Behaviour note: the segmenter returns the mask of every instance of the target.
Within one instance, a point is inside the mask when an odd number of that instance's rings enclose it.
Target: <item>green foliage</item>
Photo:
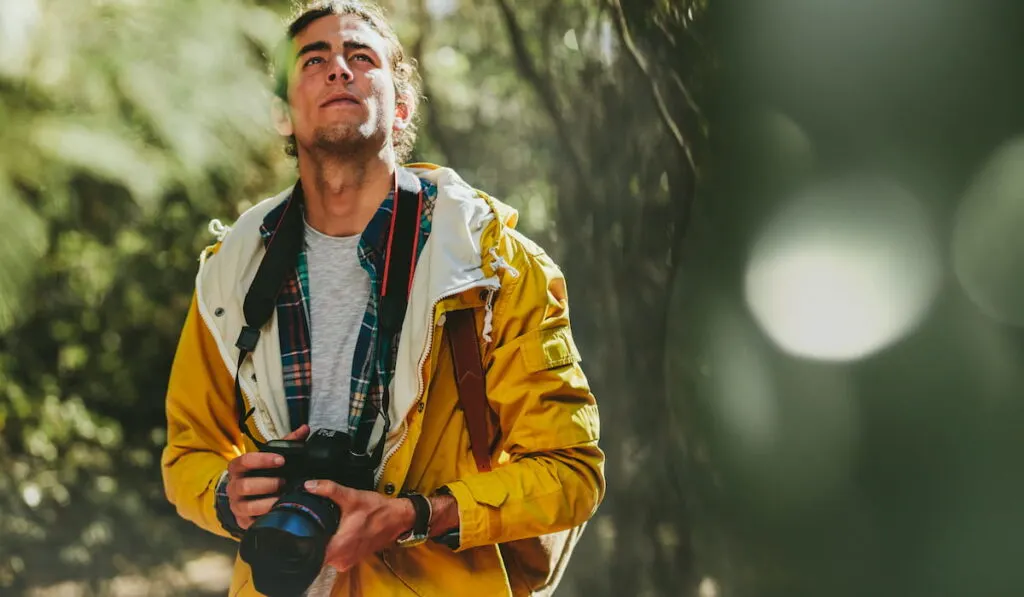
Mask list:
[[[212,217],[234,217],[238,204],[282,183],[289,167],[268,124],[266,77],[260,53],[280,33],[274,12],[238,2],[203,2],[198,0],[85,2],[55,0],[6,3],[0,8],[0,23],[17,34],[0,41],[0,122],[5,141],[0,150],[0,429],[0,591],[67,578],[100,578],[141,569],[205,544],[189,526],[176,519],[162,495],[157,458],[163,443],[163,393],[171,357],[188,302],[199,249],[211,241],[205,222]]]

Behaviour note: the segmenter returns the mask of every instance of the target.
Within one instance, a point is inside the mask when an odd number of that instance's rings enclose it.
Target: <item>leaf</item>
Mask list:
[[[24,304],[37,270],[36,266],[48,248],[47,225],[24,201],[18,192],[6,178],[0,178],[0,334],[10,328],[25,311]]]
[[[36,121],[33,132],[33,140],[40,150],[69,167],[83,170],[90,174],[123,185],[144,210],[152,207],[165,187],[166,169],[160,156],[142,143],[134,142],[132,134],[117,127],[104,128],[61,117],[43,117]]]

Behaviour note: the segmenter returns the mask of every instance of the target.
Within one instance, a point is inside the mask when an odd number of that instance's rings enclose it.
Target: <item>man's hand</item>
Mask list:
[[[413,526],[415,519],[415,511],[410,500],[391,498],[372,491],[365,491],[344,487],[332,481],[308,481],[306,488],[307,492],[330,499],[337,504],[342,513],[339,528],[327,546],[325,562],[343,573],[353,567],[365,558],[394,545],[396,540]]]
[[[247,477],[246,473],[253,471],[281,467],[284,463],[284,458],[280,455],[264,452],[250,452],[233,459],[228,466],[228,476],[227,493],[232,512],[239,527],[244,530],[249,528],[256,518],[268,512],[276,502],[284,483],[283,478],[263,477]],[[304,440],[310,433],[309,425],[303,425],[282,439],[288,440]]]

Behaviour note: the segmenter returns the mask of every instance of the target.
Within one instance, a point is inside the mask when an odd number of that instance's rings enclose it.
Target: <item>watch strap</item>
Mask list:
[[[405,492],[398,497],[402,498],[409,499],[413,506],[415,513],[414,523],[411,530],[407,533],[400,537],[398,541],[399,545],[411,545],[424,542],[429,536],[429,527],[432,510],[429,500],[424,496],[415,492]]]

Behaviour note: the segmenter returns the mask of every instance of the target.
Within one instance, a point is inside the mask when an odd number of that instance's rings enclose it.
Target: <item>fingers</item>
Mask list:
[[[310,428],[307,424],[303,424],[298,428],[285,436],[281,439],[288,440],[305,440],[308,436],[310,432]]]
[[[257,518],[269,512],[278,499],[277,497],[266,498],[251,500],[231,500],[231,509],[237,519],[248,518]]]
[[[284,459],[281,455],[265,452],[249,452],[232,460],[228,466],[229,475],[233,478],[242,476],[247,472],[255,470],[276,468],[284,465]]]
[[[256,496],[264,496],[278,493],[284,487],[284,479],[267,477],[243,477],[230,480],[227,488],[229,499],[244,499]]]
[[[351,497],[356,490],[341,485],[331,481],[319,480],[314,480],[305,482],[304,488],[308,492],[329,499],[343,509],[345,504]]]

